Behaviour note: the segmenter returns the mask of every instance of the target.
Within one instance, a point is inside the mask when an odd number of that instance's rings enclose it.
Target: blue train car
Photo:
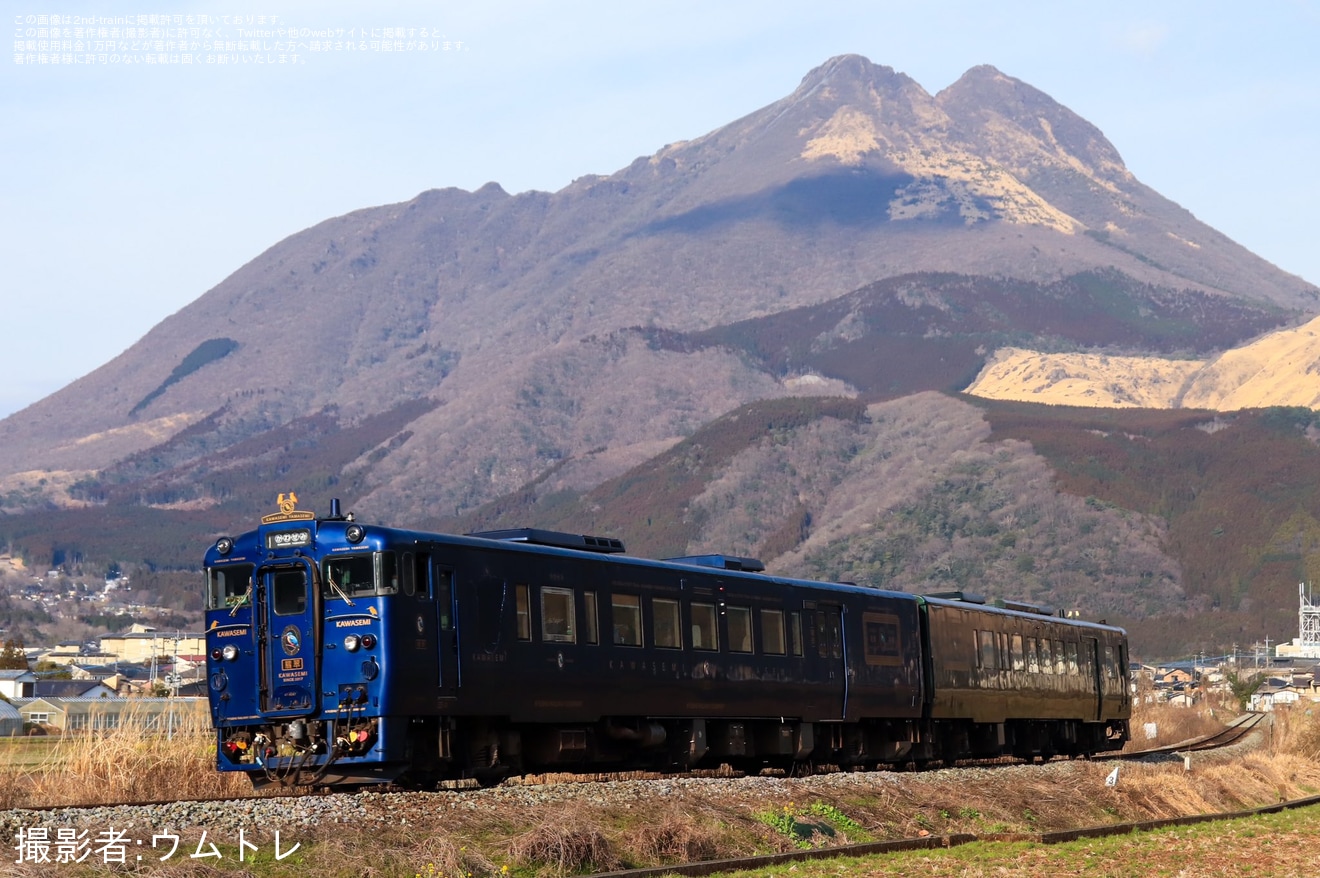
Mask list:
[[[749,769],[819,763],[853,766],[957,758],[971,753],[941,740],[998,740],[1002,752],[1071,753],[1121,746],[1126,718],[1113,703],[1082,716],[1089,694],[1035,712],[1024,694],[1022,722],[987,731],[995,718],[956,714],[958,680],[945,672],[959,661],[930,636],[945,637],[944,604],[905,593],[766,575],[755,560],[718,554],[656,561],[626,556],[618,540],[529,529],[459,536],[364,525],[338,511],[319,519],[281,496],[281,509],[248,534],[218,539],[206,554],[209,693],[219,770],[248,772],[255,784],[326,784],[402,780],[418,784],[464,776],[487,780],[532,770],[687,769],[728,763]]]

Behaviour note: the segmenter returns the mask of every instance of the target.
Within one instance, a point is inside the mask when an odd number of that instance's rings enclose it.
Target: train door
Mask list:
[[[261,568],[257,575],[258,584],[256,613],[260,679],[260,709],[266,716],[300,716],[315,711],[319,686],[317,679],[317,644],[319,592],[313,588],[313,572],[305,561]]]
[[[842,615],[844,609],[838,604],[816,603],[812,630],[814,646],[808,645],[812,677],[823,682],[831,694],[830,703],[821,706],[827,717],[841,719],[846,718],[849,684]]]
[[[1102,664],[1099,644],[1096,638],[1083,638],[1083,654],[1086,658],[1089,666],[1087,670],[1093,689],[1095,714],[1093,718],[1098,721],[1104,718],[1105,676],[1105,670]]]
[[[402,597],[394,601],[394,630],[399,634],[392,640],[397,646],[405,647],[394,652],[396,657],[406,661],[410,683],[407,689],[407,697],[418,705],[419,710],[428,711],[434,707],[434,692],[438,685],[438,663],[435,658],[438,648],[437,615],[434,605],[434,586],[432,580],[432,557],[430,553],[418,550],[401,552],[399,569],[401,576]]]
[[[438,693],[441,698],[453,698],[457,696],[457,689],[460,683],[458,630],[455,621],[456,615],[453,570],[433,564],[432,571],[432,581],[437,617],[437,649],[439,668]]]
[[[1121,696],[1120,710],[1125,714],[1132,709],[1132,688],[1129,675],[1130,673],[1126,645],[1120,643],[1116,650],[1116,677],[1115,684]]]

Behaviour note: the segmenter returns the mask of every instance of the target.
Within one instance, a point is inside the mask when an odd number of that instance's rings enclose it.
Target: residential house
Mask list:
[[[1154,684],[1156,688],[1173,688],[1179,685],[1184,686],[1193,682],[1195,678],[1191,670],[1185,667],[1161,667],[1154,676]]]
[[[40,698],[52,697],[69,699],[74,698],[110,698],[117,697],[117,691],[101,681],[83,680],[38,680],[34,688],[33,697]]]
[[[1277,707],[1283,707],[1298,703],[1299,701],[1320,702],[1320,691],[1316,690],[1313,679],[1310,674],[1302,675],[1290,675],[1284,676],[1272,676],[1252,694],[1249,705],[1252,710],[1271,712]]]
[[[111,681],[116,677],[118,672],[114,665],[83,663],[77,663],[69,666],[71,679],[78,680],[100,680]],[[115,686],[115,682],[108,682],[107,685]]]
[[[1187,689],[1183,690],[1174,690],[1169,692],[1167,697],[1165,703],[1171,706],[1178,707],[1192,707],[1197,703],[1198,697],[1197,691],[1193,689]]]
[[[27,670],[0,670],[0,694],[11,700],[19,698],[28,698],[34,696],[34,686],[38,678],[36,674]]]
[[[117,673],[115,686],[119,694],[124,697],[139,695],[151,695],[154,682],[148,668],[137,664],[121,664]]]

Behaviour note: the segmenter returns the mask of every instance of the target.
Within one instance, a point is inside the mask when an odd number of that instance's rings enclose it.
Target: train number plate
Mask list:
[[[303,669],[303,659],[301,658],[289,658],[281,660],[281,671],[295,671]]]
[[[271,550],[285,548],[292,548],[308,546],[311,544],[311,532],[307,529],[277,531],[266,533],[266,549]]]

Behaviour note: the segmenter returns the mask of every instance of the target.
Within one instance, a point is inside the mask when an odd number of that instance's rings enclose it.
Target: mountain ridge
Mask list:
[[[897,120],[924,118],[937,134],[949,129],[951,117],[912,79],[854,56],[841,56],[810,72],[793,95],[695,140],[665,148],[608,177],[580,179],[557,193],[508,194],[492,182],[473,193],[432,189],[409,202],[358,211],[308,228],[248,263],[218,287],[164,322],[118,358],[50,399],[0,422],[0,474],[33,468],[15,459],[40,454],[52,437],[24,441],[44,420],[61,419],[58,429],[79,439],[114,426],[166,376],[149,374],[144,355],[173,367],[207,339],[232,336],[228,325],[259,320],[260,338],[237,339],[245,349],[212,371],[223,386],[260,372],[263,362],[279,368],[275,347],[299,334],[336,338],[347,323],[379,322],[376,334],[359,332],[345,355],[302,341],[298,360],[322,377],[320,393],[268,386],[264,406],[249,405],[257,421],[287,417],[352,393],[343,378],[354,374],[364,391],[346,402],[368,412],[377,399],[432,392],[465,357],[483,374],[483,350],[516,332],[529,334],[540,345],[649,321],[686,331],[825,300],[876,279],[915,270],[952,270],[1048,280],[1061,268],[1055,224],[1014,223],[1025,208],[1004,193],[998,208],[946,172],[955,165],[900,168],[880,149],[866,151],[860,166],[847,166],[830,153],[814,161],[801,158],[806,146],[840,110],[861,114],[906,156],[919,150],[923,138],[895,133]],[[1021,117],[983,109],[962,127],[971,132],[990,130],[994,163],[1028,176],[1046,165],[1073,188],[1052,183],[1051,192],[1072,198],[1104,174],[1068,172],[1074,163],[1052,163],[1039,138],[1008,137],[1008,119],[1022,131]],[[1100,227],[1099,206],[1087,218],[1092,236],[1067,235],[1066,247],[1094,251],[1138,279],[1170,278],[1151,265],[1173,261],[1162,239],[1156,256],[1129,253],[1131,232]],[[954,108],[989,88],[1001,103],[1025,94],[1059,120],[1075,118],[1044,95],[988,67],[979,67],[939,93]],[[1256,276],[1238,295],[1272,297],[1287,308],[1313,302],[1314,289],[1274,272],[1273,288]],[[140,416],[216,411],[214,393],[185,390],[187,379]],[[1111,145],[1079,121],[1090,158],[1112,178],[1131,179]],[[392,359],[387,377],[372,374],[384,334],[390,347],[400,347],[398,333],[415,333],[417,346]],[[926,221],[951,222],[967,231],[952,254]],[[1179,284],[1222,293],[1194,271],[1174,272]],[[1154,206],[1185,225],[1191,215],[1160,201]],[[327,306],[308,313],[292,302],[315,297]],[[98,407],[63,402],[81,396],[98,397]],[[1007,211],[1009,225],[977,218]],[[1135,198],[1150,193],[1133,181]],[[1242,273],[1216,268],[1221,279]],[[1069,205],[1067,217],[1086,212]],[[88,457],[87,469],[105,461]]]

